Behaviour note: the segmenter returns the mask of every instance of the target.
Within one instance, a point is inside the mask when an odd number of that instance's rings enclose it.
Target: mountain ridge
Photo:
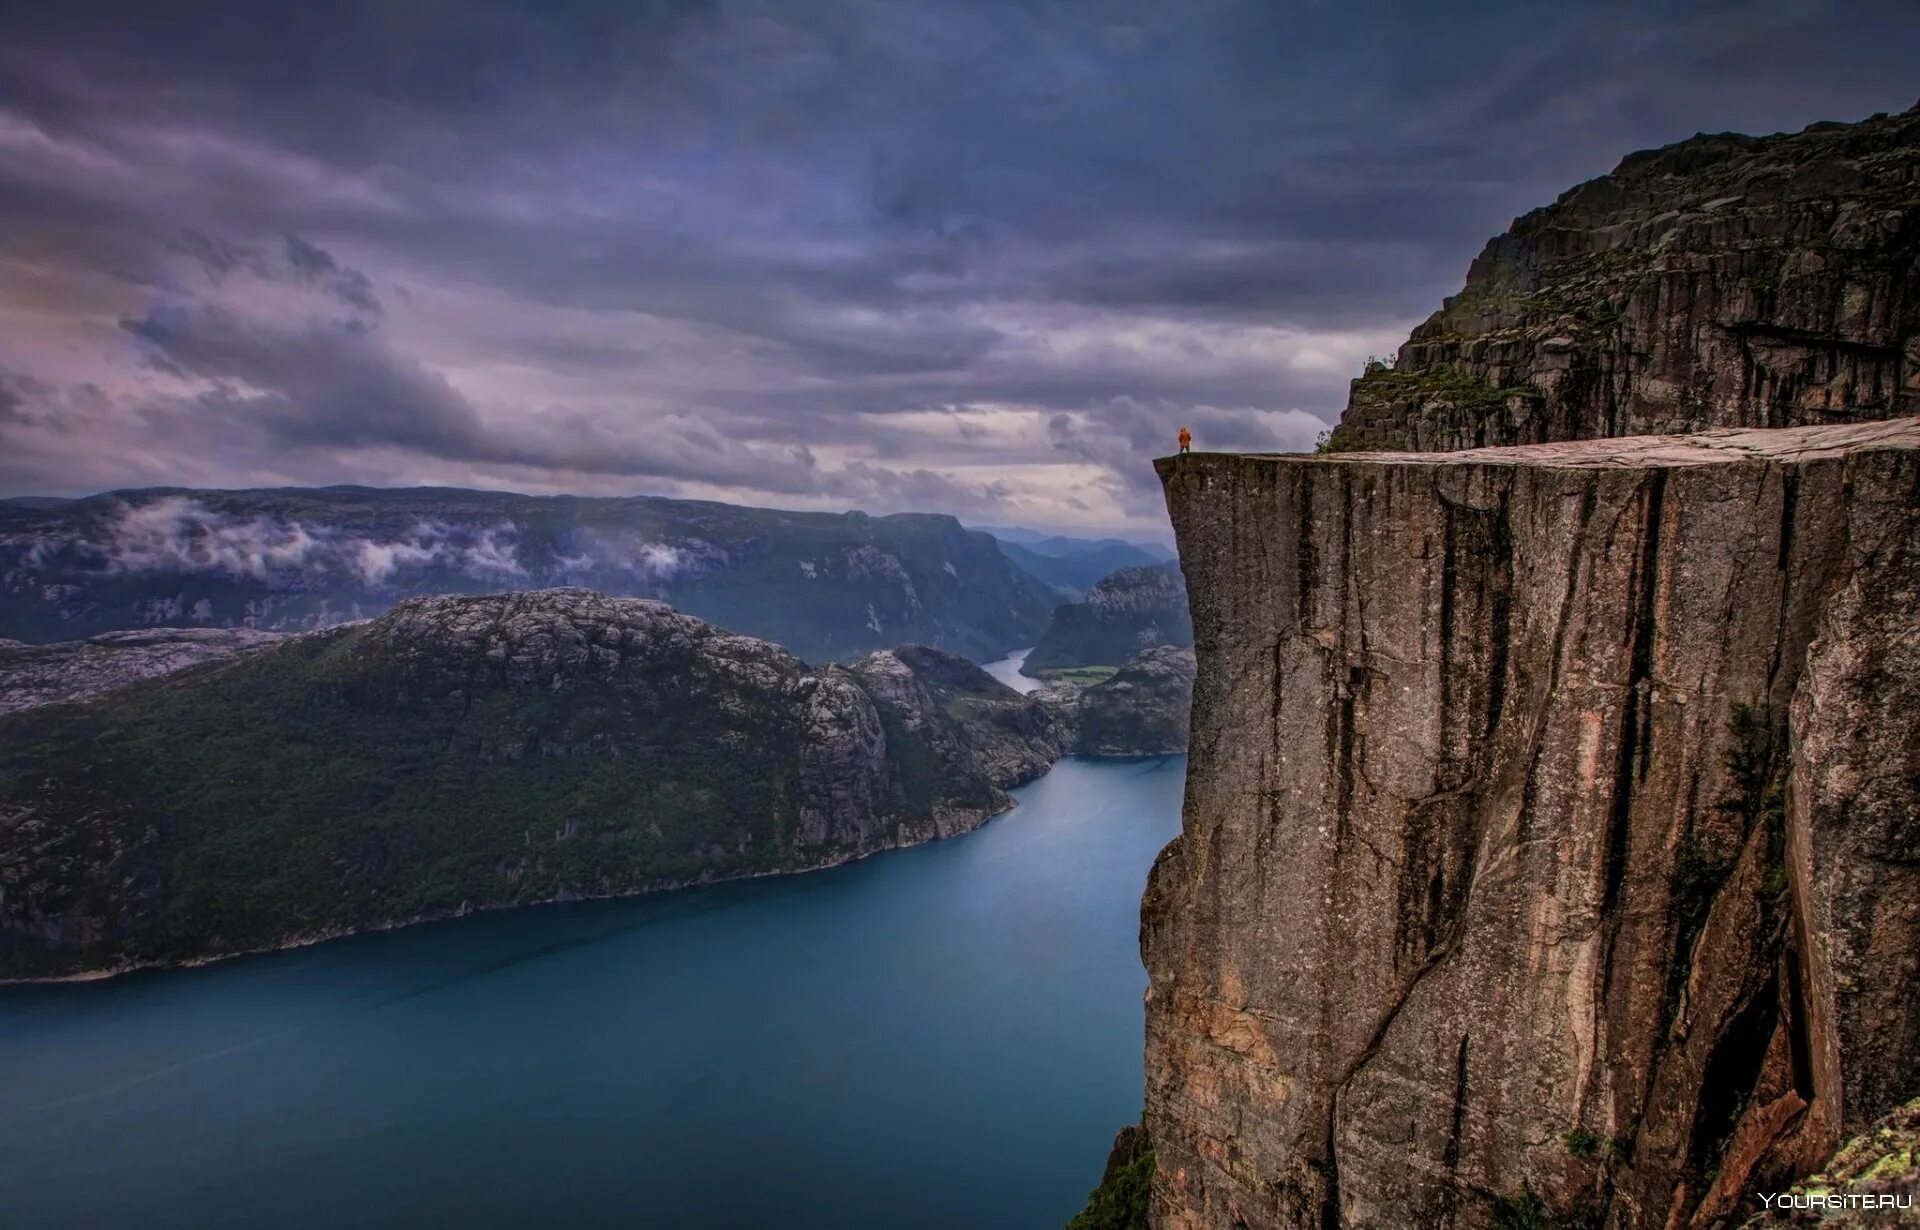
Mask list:
[[[1566,190],[1554,202],[1519,217],[1474,258],[1463,288],[1416,328],[1391,362],[1369,362],[1327,444],[1334,450],[1397,449],[1428,451],[1734,427],[1781,427],[1920,414],[1920,230],[1920,108],[1850,124],[1824,123],[1765,137],[1709,133],[1626,156],[1613,171]]]
[[[299,631],[378,614],[403,598],[430,593],[485,593],[579,583],[614,594],[660,598],[726,627],[783,643],[809,659],[847,659],[894,644],[919,641],[987,660],[1032,641],[1055,600],[1045,584],[1006,560],[995,540],[946,515],[794,512],[653,497],[529,496],[467,489],[334,487],[219,490],[164,487],[109,493],[49,506],[0,505],[0,637],[59,642],[102,632],[162,624]]]
[[[0,977],[58,977],[239,954],[484,908],[626,894],[754,874],[804,870],[971,829],[1011,805],[1005,789],[1041,774],[1071,741],[1071,729],[1043,699],[1018,695],[963,658],[920,645],[871,654],[852,664],[811,667],[778,645],[727,632],[655,601],[563,589],[408,599],[377,619],[293,636],[90,697],[0,716]]]

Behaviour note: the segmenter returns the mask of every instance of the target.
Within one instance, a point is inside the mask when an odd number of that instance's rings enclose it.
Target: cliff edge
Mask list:
[[[1161,1228],[1575,1225],[1638,1228],[1725,1225],[1826,1160],[1840,1142],[1920,1092],[1920,729],[1920,420],[1565,442],[1459,452],[1278,456],[1190,455],[1159,460],[1191,600],[1198,666],[1183,833],[1156,862],[1143,903],[1142,949],[1148,971],[1146,1128],[1157,1154],[1151,1223]]]

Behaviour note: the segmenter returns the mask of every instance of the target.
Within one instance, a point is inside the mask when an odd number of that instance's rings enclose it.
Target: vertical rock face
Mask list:
[[[1435,450],[1740,426],[1820,424],[1920,414],[1920,109],[1850,125],[1818,123],[1799,133],[1759,138],[1722,133],[1628,156],[1613,173],[1578,186],[1492,240],[1471,266],[1465,288],[1415,331],[1392,366],[1374,364],[1354,386],[1333,447]]]
[[[1146,1127],[1159,1156],[1152,1217],[1158,1227],[1292,1228],[1568,1224],[1646,1227],[1709,1225],[1754,1212],[1748,1194],[1812,1169],[1847,1135],[1920,1091],[1920,619],[1920,420],[1574,442],[1458,453],[1291,457],[1192,455],[1160,461],[1193,607],[1198,666],[1184,831],[1156,863],[1143,905],[1142,944],[1148,970]]]

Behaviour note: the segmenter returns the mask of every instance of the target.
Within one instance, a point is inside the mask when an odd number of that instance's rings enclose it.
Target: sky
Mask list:
[[[948,511],[972,522],[1155,535],[1165,520],[1151,462],[1187,423],[1203,449],[1303,449],[1340,413],[1349,379],[1460,286],[1471,256],[1514,217],[1641,149],[1706,131],[1772,132],[1910,107],[1920,91],[1920,5],[1910,0],[1542,3],[971,0],[130,0],[0,1],[0,495],[75,494],[138,486],[457,485],[546,493],[675,495],[795,508]]]

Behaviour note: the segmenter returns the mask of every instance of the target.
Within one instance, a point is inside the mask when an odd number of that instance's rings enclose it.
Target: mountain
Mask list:
[[[1026,659],[1021,672],[1036,677],[1081,667],[1119,668],[1141,650],[1156,645],[1191,646],[1193,633],[1179,564],[1122,567],[1090,588],[1084,601],[1058,606],[1047,628]]]
[[[1135,548],[1159,561],[1171,559],[1174,553],[1170,547],[1158,541],[1134,541],[1112,536],[1093,538],[1057,534],[1028,527],[975,525],[969,528],[993,535],[998,541],[1026,547],[1042,555],[1058,557],[1085,551],[1124,546]]]
[[[1184,830],[1155,863],[1142,904],[1150,1184],[1116,1184],[1124,1215],[1160,1225],[1292,1230],[1409,1225],[1705,1230],[1742,1223],[1795,1182],[1846,1194],[1913,1191],[1912,1106],[1920,1091],[1920,728],[1920,498],[1920,112],[1766,138],[1707,136],[1632,157],[1489,243],[1462,292],[1354,385],[1347,412],[1321,456],[1182,455],[1158,461],[1192,599],[1197,669]]]
[[[919,646],[871,654],[850,666],[811,667],[777,645],[727,632],[658,602],[559,590],[408,599],[375,620],[290,637],[72,703],[0,715],[0,977],[48,976],[197,960],[498,906],[619,894],[730,877],[812,868],[973,828],[1009,805],[1006,788],[1044,772],[1070,735],[1044,700],[1020,696],[958,656]]]
[[[83,641],[36,645],[0,641],[0,714],[62,700],[83,698],[231,654],[276,643],[280,635],[246,628],[158,628],[101,634]]]
[[[1002,541],[999,549],[1012,562],[1043,581],[1077,599],[1101,579],[1121,568],[1132,566],[1156,566],[1162,559],[1133,544],[1113,541],[1055,554],[1042,552],[1037,549]]]
[[[1571,189],[1550,205],[1521,217],[1473,261],[1464,289],[1415,330],[1391,366],[1374,363],[1355,383],[1331,448],[1432,450],[1741,426],[1837,423],[1920,414],[1920,108],[1855,124],[1824,123],[1777,136],[1702,135],[1669,147],[1628,155],[1612,173]]]
[[[1042,535],[1024,541],[1019,544],[1040,555],[1056,558],[1106,551],[1126,551],[1146,558],[1143,562],[1164,562],[1173,558],[1173,551],[1159,543],[1140,543],[1112,537],[1092,539],[1058,535]]]
[[[1072,752],[1090,756],[1156,756],[1187,751],[1189,719],[1196,665],[1192,649],[1158,644],[1134,656],[1110,676],[1083,687],[1063,683],[1053,685],[1045,695],[1056,704],[1073,729]]]
[[[37,500],[0,503],[0,635],[40,643],[163,624],[295,632],[379,614],[406,597],[437,593],[488,593],[577,583],[617,595],[653,597],[735,631],[775,641],[812,660],[842,660],[902,642],[923,643],[986,660],[1033,642],[1056,597],[1007,560],[989,535],[965,530],[950,516],[802,513],[653,498],[536,497],[480,490],[333,488],[239,491],[150,490],[121,492],[45,505]]]

